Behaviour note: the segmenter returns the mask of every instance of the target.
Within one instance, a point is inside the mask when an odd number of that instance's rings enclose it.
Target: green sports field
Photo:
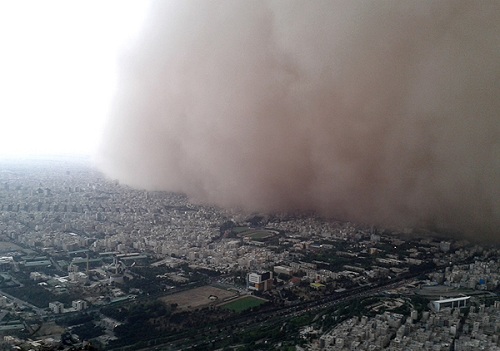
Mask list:
[[[259,306],[265,303],[266,301],[262,299],[256,298],[251,296],[247,296],[235,300],[226,304],[225,303],[222,307],[224,308],[235,312],[238,313],[251,308]]]
[[[232,230],[234,233],[239,234],[250,230],[250,228],[248,227],[234,227]]]
[[[237,234],[239,237],[243,237],[248,238],[252,240],[259,240],[271,238],[276,234],[272,232],[271,231],[258,229],[257,230],[253,229],[249,229],[249,230],[244,231]]]

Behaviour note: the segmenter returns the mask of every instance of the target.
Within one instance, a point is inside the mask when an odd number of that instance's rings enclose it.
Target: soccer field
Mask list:
[[[253,240],[267,239],[272,237],[276,234],[272,232],[267,230],[250,230],[239,234],[240,238],[241,237],[249,238]]]
[[[261,299],[250,296],[246,296],[235,300],[226,304],[222,305],[223,308],[228,309],[237,313],[241,312],[248,309],[259,306],[267,302],[266,300]]]

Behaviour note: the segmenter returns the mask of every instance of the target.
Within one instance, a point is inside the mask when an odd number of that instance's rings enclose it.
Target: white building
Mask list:
[[[293,268],[285,266],[274,266],[274,269],[273,269],[275,273],[280,274],[292,275],[293,273]]]
[[[467,302],[470,298],[470,296],[463,296],[463,297],[444,299],[439,300],[431,301],[431,307],[432,307],[434,311],[438,312],[443,308],[449,307],[454,308],[460,308],[465,307],[467,306]]]
[[[64,304],[60,302],[56,301],[55,302],[51,302],[49,303],[49,307],[52,311],[52,312],[56,314],[60,314],[63,313],[64,309]]]
[[[88,308],[88,304],[87,301],[83,300],[74,300],[76,301],[72,301],[72,306],[76,311],[80,311]]]
[[[260,291],[266,291],[271,289],[273,280],[273,276],[272,272],[265,272],[263,273],[249,273],[247,277],[247,286],[249,290]]]

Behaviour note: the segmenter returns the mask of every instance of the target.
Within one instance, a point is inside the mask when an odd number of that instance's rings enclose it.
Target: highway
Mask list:
[[[240,335],[250,330],[265,327],[270,327],[282,324],[288,320],[310,313],[317,313],[328,308],[357,299],[376,295],[382,292],[406,285],[412,281],[418,276],[438,271],[444,269],[448,265],[442,265],[426,269],[416,273],[407,273],[403,276],[381,283],[375,286],[364,286],[338,293],[334,293],[313,301],[303,302],[290,306],[266,310],[253,314],[234,318],[207,326],[147,341],[150,346],[141,349],[137,347],[133,350],[167,350],[171,351],[195,349],[207,349],[210,345],[224,340],[234,335]],[[461,264],[473,262],[474,258],[470,257],[453,264]],[[231,328],[231,332],[226,329]],[[222,331],[225,327],[226,331]]]
[[[413,277],[389,283],[380,286],[372,287],[362,287],[357,289],[329,295],[314,301],[304,302],[294,305],[275,309],[216,323],[210,326],[200,328],[190,333],[181,333],[177,335],[170,335],[170,340],[165,342],[162,340],[151,341],[151,346],[141,349],[142,351],[151,350],[187,350],[195,348],[200,349],[211,344],[222,341],[230,337],[229,332],[225,332],[214,334],[217,331],[227,327],[232,327],[231,334],[240,334],[250,329],[279,325],[290,319],[295,318],[308,313],[317,313],[321,311],[352,300],[375,295],[383,291],[390,290],[407,284],[415,278]],[[208,339],[206,335],[211,335]]]
[[[199,329],[196,335],[208,334],[213,329],[220,329],[229,325],[233,326],[232,334],[239,334],[251,329],[266,327],[270,327],[282,324],[288,320],[299,317],[307,313],[318,313],[324,310],[353,300],[376,295],[382,292],[404,286],[408,284],[421,274],[434,272],[446,268],[445,264],[437,267],[413,274],[407,274],[406,277],[400,277],[372,287],[362,287],[350,290],[340,293],[335,293],[324,297],[317,300],[277,309],[248,316],[210,327]],[[196,341],[191,338],[181,338],[175,341],[161,345],[161,350],[172,350],[172,351],[192,349],[194,348],[201,349],[205,346],[221,341],[228,337],[226,332],[221,335],[214,336],[208,341]],[[469,258],[454,264],[470,263],[472,258]],[[155,348],[147,348],[143,350],[152,350]]]

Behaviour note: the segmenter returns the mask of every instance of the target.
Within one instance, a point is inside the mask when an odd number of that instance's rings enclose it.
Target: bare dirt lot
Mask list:
[[[237,292],[217,288],[210,286],[201,287],[178,293],[160,298],[161,301],[166,304],[172,304],[176,303],[179,306],[176,308],[184,310],[194,309],[206,306],[219,304],[228,298],[236,296]]]

